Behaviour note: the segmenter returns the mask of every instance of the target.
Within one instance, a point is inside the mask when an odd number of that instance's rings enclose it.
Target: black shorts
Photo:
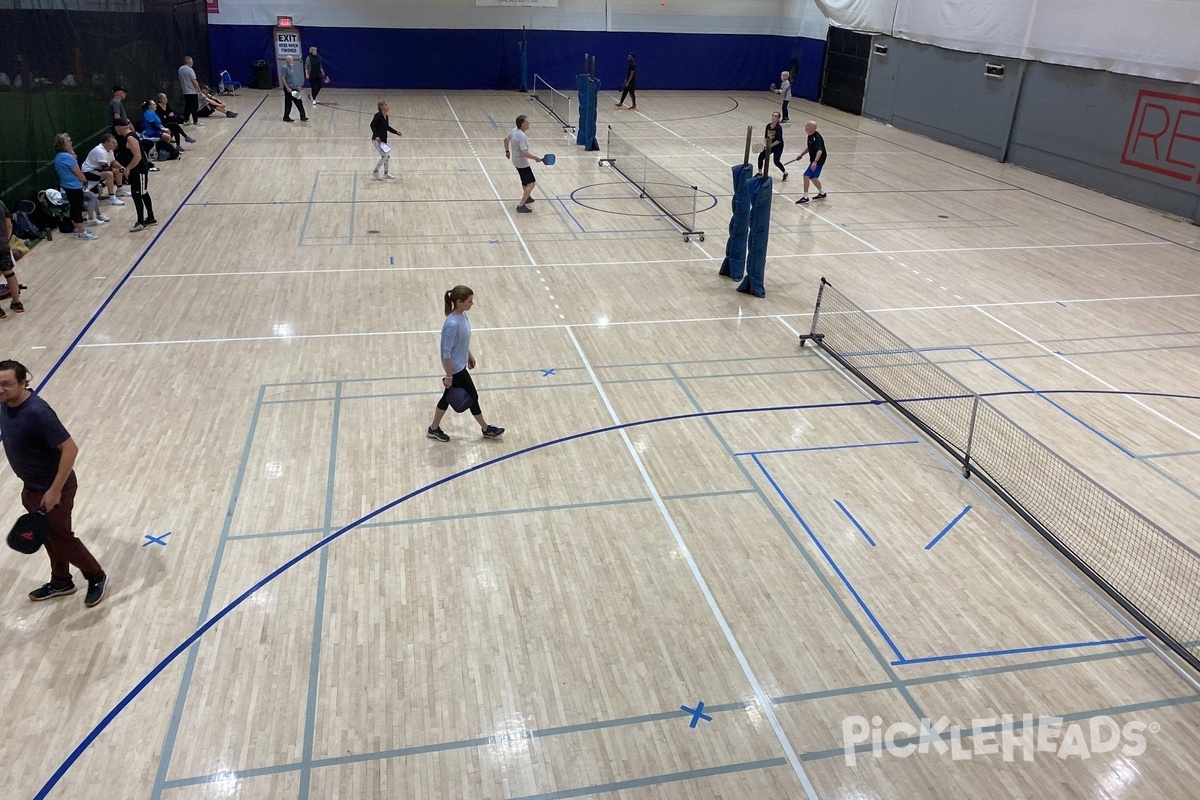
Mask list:
[[[105,179],[102,174],[88,171],[89,172],[84,172],[84,176],[88,181],[103,182]]]
[[[535,183],[533,171],[531,167],[520,167],[516,169],[521,179],[522,186],[527,186]]]
[[[82,223],[84,219],[85,204],[84,199],[84,190],[81,188],[63,188],[63,192],[66,196],[69,205],[71,220],[76,223]]]
[[[11,252],[6,243],[5,249],[0,250],[0,274],[6,278],[14,274],[15,270],[15,266]]]

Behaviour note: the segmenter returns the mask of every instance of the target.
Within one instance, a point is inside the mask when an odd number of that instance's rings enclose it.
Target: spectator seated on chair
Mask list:
[[[106,133],[100,142],[90,151],[81,168],[87,181],[89,190],[103,186],[108,191],[101,195],[101,199],[107,199],[110,205],[119,206],[125,204],[118,197],[122,195],[128,196],[128,190],[122,188],[124,177],[122,168],[116,163],[114,154],[117,144],[115,136]]]
[[[169,101],[165,93],[160,93],[155,100],[158,116],[162,121],[163,127],[170,131],[173,137],[173,141],[180,153],[185,151],[181,144],[181,139],[190,144],[197,141],[185,133],[182,127],[184,120],[175,113],[169,106]]]
[[[155,145],[161,158],[171,160],[179,157],[179,150],[171,141],[171,133],[164,128],[162,121],[157,112],[157,106],[154,100],[147,100],[143,106],[143,123],[144,129],[140,138]],[[161,156],[165,152],[167,156]]]

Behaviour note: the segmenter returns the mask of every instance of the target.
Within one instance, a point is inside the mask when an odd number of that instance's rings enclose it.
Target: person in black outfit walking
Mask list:
[[[783,129],[781,125],[780,112],[773,112],[771,122],[766,126],[764,136],[764,149],[758,156],[758,174],[762,175],[767,158],[772,155],[774,163],[782,173],[782,180],[787,181],[788,174],[781,160],[784,144]]]
[[[622,108],[627,94],[630,98],[631,102],[630,110],[637,110],[636,97],[636,66],[634,54],[630,53],[627,58],[627,76],[625,80],[619,102],[614,106],[617,108]]]
[[[371,122],[372,140],[381,158],[372,172],[373,178],[390,180],[395,178],[389,173],[390,147],[387,143],[388,132],[402,136],[404,135],[390,126],[388,114],[390,107],[386,101],[380,101],[377,105],[378,110]],[[380,171],[382,167],[383,172],[381,177]]]
[[[323,63],[316,46],[312,46],[303,66],[305,74],[310,83],[310,99],[314,105],[319,104],[317,99],[322,86],[330,80],[323,68]]]
[[[151,197],[148,192],[149,162],[145,159],[140,142],[129,121],[124,119],[116,121],[118,146],[116,152],[116,160],[125,173],[126,180],[131,190],[131,195],[137,214],[137,221],[130,231],[139,232],[149,226],[156,225]]]

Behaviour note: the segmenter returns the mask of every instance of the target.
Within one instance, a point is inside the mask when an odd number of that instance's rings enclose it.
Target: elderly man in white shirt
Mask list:
[[[115,206],[125,205],[123,201],[119,199],[119,195],[129,196],[129,190],[122,188],[124,182],[123,167],[116,162],[114,154],[117,146],[116,137],[108,133],[89,153],[81,167],[86,180],[105,186],[108,204]]]

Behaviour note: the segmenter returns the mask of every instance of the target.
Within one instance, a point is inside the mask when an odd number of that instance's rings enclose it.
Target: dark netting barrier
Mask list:
[[[965,476],[975,476],[1141,623],[1194,668],[1200,671],[1200,555],[1062,458],[982,396],[976,394],[910,346],[822,278],[810,334],[800,337],[815,343],[946,450],[963,466]]]
[[[33,198],[38,190],[58,184],[51,165],[55,133],[70,133],[80,160],[107,129],[107,108],[113,85],[122,85],[129,92],[124,104],[128,116],[141,115],[141,102],[162,91],[182,107],[177,71],[185,56],[192,56],[199,81],[211,84],[206,8],[203,0],[174,3],[157,0],[0,0],[0,28],[4,43],[0,50],[0,196],[13,207],[18,199]]]

